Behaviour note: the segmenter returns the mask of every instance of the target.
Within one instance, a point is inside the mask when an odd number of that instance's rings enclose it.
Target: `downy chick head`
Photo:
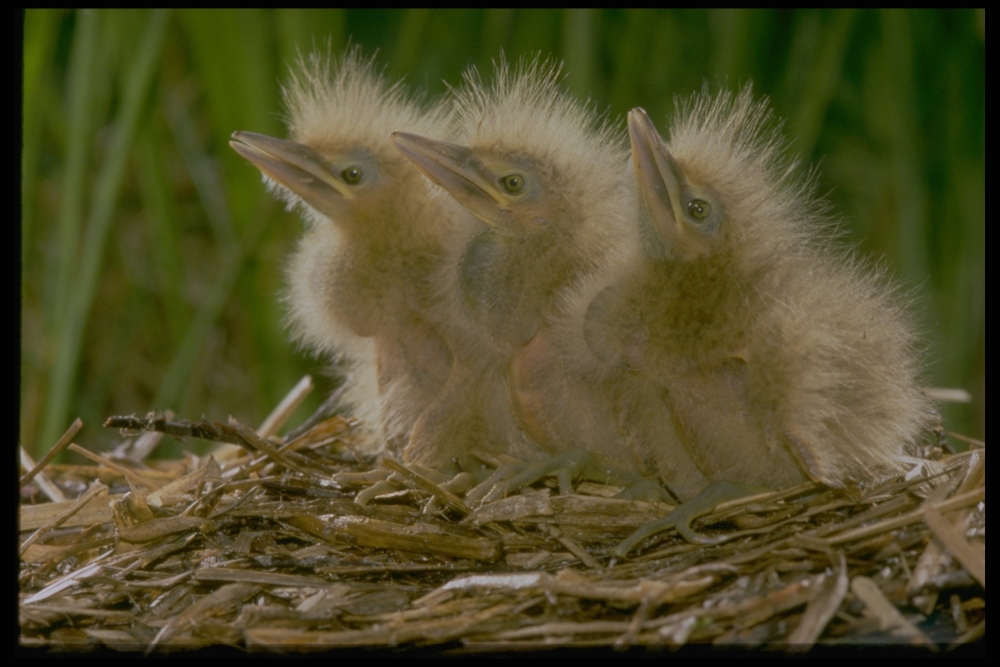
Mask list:
[[[394,149],[388,135],[403,126],[417,132],[443,132],[449,125],[447,109],[444,105],[426,106],[410,95],[399,82],[391,85],[377,69],[374,58],[364,58],[357,48],[350,49],[339,61],[316,52],[300,62],[284,92],[291,138],[290,142],[245,132],[234,133],[232,147],[262,171],[275,191],[292,205],[304,204],[304,210],[314,224],[322,223],[316,214],[349,233],[390,238],[394,227],[407,228],[409,219],[399,215],[425,197],[420,186],[400,193],[399,186],[419,182],[407,164]]]
[[[400,84],[389,84],[377,70],[373,59],[363,58],[355,47],[338,62],[325,55],[313,54],[301,63],[284,92],[291,137],[290,141],[247,132],[234,133],[230,146],[260,169],[276,195],[301,209],[310,225],[289,265],[290,290],[288,300],[297,335],[311,347],[323,352],[339,352],[343,341],[353,335],[368,336],[374,334],[373,308],[390,306],[381,301],[412,277],[405,274],[410,265],[421,265],[420,253],[433,253],[443,233],[440,216],[429,215],[427,192],[420,178],[393,147],[388,135],[400,127],[433,134],[445,131],[449,124],[447,110],[441,106],[426,107],[410,97]]]
[[[668,303],[640,309],[654,318],[646,323],[654,352],[657,347],[691,358],[717,354],[720,348],[741,346],[764,284],[774,273],[775,267],[787,265],[790,258],[815,255],[815,249],[823,244],[822,206],[810,197],[811,181],[795,179],[795,165],[785,159],[779,134],[767,130],[771,114],[765,102],[754,103],[749,86],[735,97],[726,92],[714,97],[704,91],[682,105],[672,126],[669,145],[664,142],[646,113],[639,108],[628,113],[634,171],[641,203],[638,226],[649,271],[643,279],[657,283]],[[633,345],[632,355],[645,353]]]
[[[686,261],[709,257],[729,258],[729,249],[738,247],[739,260],[743,265],[766,264],[777,254],[797,253],[796,248],[809,239],[809,231],[819,228],[824,208],[812,198],[812,180],[795,178],[796,163],[785,158],[784,143],[777,131],[768,129],[773,119],[766,101],[754,102],[751,87],[747,86],[737,95],[725,92],[713,97],[706,89],[681,104],[671,128],[669,145],[663,141],[646,112],[639,108],[630,111],[628,120],[633,164],[646,213],[641,217],[646,251],[651,256]]]
[[[394,139],[401,152],[485,227],[462,251],[460,287],[470,308],[493,330],[511,335],[508,342],[520,344],[532,336],[543,313],[551,307],[555,294],[584,273],[602,265],[629,231],[629,216],[632,204],[626,171],[627,155],[617,134],[605,123],[598,122],[585,106],[565,94],[559,88],[559,68],[539,62],[513,67],[503,62],[497,66],[492,83],[485,83],[474,70],[467,73],[464,86],[454,94],[455,144],[406,133],[395,133]],[[508,331],[504,322],[520,323],[518,330]]]

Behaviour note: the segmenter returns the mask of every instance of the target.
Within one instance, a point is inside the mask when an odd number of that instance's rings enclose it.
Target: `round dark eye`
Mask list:
[[[704,200],[698,199],[693,199],[687,205],[689,214],[696,220],[700,221],[706,219],[711,214],[711,205]]]
[[[345,182],[352,185],[360,182],[363,176],[363,171],[358,167],[349,167],[340,174]]]
[[[510,193],[516,193],[522,190],[524,185],[524,180],[522,176],[518,174],[512,174],[502,178],[501,182],[506,191]]]

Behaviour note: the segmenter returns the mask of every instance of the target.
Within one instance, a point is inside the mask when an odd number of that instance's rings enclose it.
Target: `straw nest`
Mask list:
[[[434,481],[391,460],[366,461],[351,449],[357,423],[338,415],[279,438],[273,435],[306,391],[304,383],[256,431],[238,423],[185,422],[160,416],[111,418],[108,423],[138,436],[100,457],[69,443],[80,427],[77,422],[49,454],[68,447],[89,458],[93,465],[36,464],[22,451],[20,526],[19,615],[20,645],[75,650],[100,646],[149,652],[226,645],[253,650],[301,651],[333,647],[436,646],[460,652],[548,647],[680,647],[696,644],[800,650],[840,644],[903,644],[939,650],[981,640],[985,627],[985,451],[980,442],[964,453],[945,455],[935,440],[905,475],[873,488],[846,493],[811,484],[725,504],[694,526],[721,542],[711,546],[690,545],[672,531],[647,539],[625,560],[613,562],[610,550],[637,527],[665,514],[669,506],[611,498],[617,488],[584,482],[569,496],[542,485],[494,502],[472,506]],[[229,443],[210,456],[187,455],[180,460],[144,461],[164,434]]]

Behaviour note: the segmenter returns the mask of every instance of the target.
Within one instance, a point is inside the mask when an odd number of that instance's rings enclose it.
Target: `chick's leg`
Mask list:
[[[631,468],[589,451],[574,448],[539,462],[507,466],[480,487],[470,492],[470,497],[477,499],[485,494],[482,501],[491,502],[547,477],[557,477],[561,496],[574,493],[573,482],[578,480],[626,487],[614,497],[627,499],[664,502],[674,505],[676,501],[656,480],[645,478]],[[484,489],[489,483],[489,490]]]
[[[490,485],[489,489],[477,489],[469,494],[475,501],[484,492],[483,502],[492,502],[546,477],[556,476],[561,494],[566,495],[573,493],[572,481],[578,477],[592,455],[588,452],[574,448],[543,461],[517,465],[513,464],[499,469],[496,474],[487,480]]]
[[[458,473],[460,466],[455,464],[458,457],[463,453],[455,450],[464,436],[470,435],[472,416],[468,403],[464,400],[471,378],[467,368],[456,361],[446,384],[437,397],[418,418],[412,429],[409,440],[403,451],[404,462],[408,464],[418,464],[444,472]]]
[[[561,438],[553,419],[553,409],[558,410],[566,394],[565,373],[548,331],[542,328],[527,343],[516,351],[510,362],[507,376],[511,406],[521,428],[534,442],[550,452],[556,449]]]
[[[407,464],[415,463],[443,472],[453,474],[462,470],[473,471],[481,467],[473,452],[481,451],[499,454],[509,453],[518,458],[532,458],[530,449],[524,446],[511,410],[502,376],[488,367],[478,367],[456,360],[445,387],[414,425],[409,442],[404,451],[404,459]]]
[[[709,484],[710,480],[696,462],[690,451],[664,389],[656,384],[630,374],[623,374],[617,383],[616,408],[616,424],[623,437],[624,445],[642,478],[656,478],[664,482],[678,499],[690,498],[696,495]]]
[[[512,476],[495,485],[486,499],[495,499],[549,476],[557,477],[561,494],[572,494],[572,480],[583,478],[591,481],[627,485],[640,481],[641,476],[634,469],[619,461],[624,442],[615,425],[614,403],[605,387],[570,370],[561,355],[551,330],[543,324],[530,340],[517,350],[510,361],[507,377],[512,408],[522,430],[545,451],[555,454],[552,458],[510,469]],[[630,497],[662,497],[662,488],[654,481],[644,486],[645,491],[634,490]],[[650,492],[658,487],[661,493]]]
[[[676,423],[676,432],[692,458],[708,479],[753,483],[772,488],[784,488],[809,480],[809,467],[795,456],[802,450],[784,444],[777,436],[782,433],[768,386],[757,378],[761,364],[749,365],[741,356],[729,355],[718,361],[680,373],[670,379],[667,400]]]
[[[616,426],[614,383],[608,383],[604,370],[598,370],[588,362],[576,363],[567,357],[559,339],[560,333],[543,323],[529,341],[515,351],[508,365],[507,380],[512,408],[524,433],[545,451],[555,454],[570,448],[579,448],[612,458],[622,455],[624,441]]]
[[[425,323],[415,316],[401,316],[391,331],[376,335],[377,379],[381,411],[382,430],[389,451],[398,453],[403,449],[417,420],[445,387],[452,364],[451,354],[443,339]]]
[[[713,544],[721,542],[723,538],[714,538],[703,535],[693,530],[690,525],[693,520],[712,512],[719,504],[765,491],[763,487],[740,482],[713,481],[694,498],[680,505],[664,518],[642,526],[622,542],[612,551],[612,555],[619,558],[625,557],[639,542],[646,538],[674,527],[687,541],[696,544]]]
[[[446,383],[452,367],[452,356],[446,342],[430,325],[417,315],[408,313],[397,317],[390,332],[375,335],[379,348],[386,348],[387,358],[379,360],[379,386],[382,390],[396,378],[401,376],[408,379],[413,391],[417,392],[427,404],[443,388]]]

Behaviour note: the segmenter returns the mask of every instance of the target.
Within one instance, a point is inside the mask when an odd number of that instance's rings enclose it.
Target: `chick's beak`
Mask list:
[[[493,224],[498,210],[506,208],[510,203],[493,183],[492,173],[469,148],[408,133],[394,132],[390,137],[400,152],[429,178],[449,192],[454,198],[487,224]]]
[[[260,134],[237,131],[231,137],[230,146],[243,157],[255,165],[264,174],[301,197],[309,204],[320,211],[326,211],[354,197],[354,193],[332,173],[326,159],[310,147],[293,141],[283,140]]]
[[[640,190],[659,230],[663,233],[682,234],[680,213],[682,172],[670,153],[649,117],[643,109],[637,108],[628,113],[628,126],[631,143],[632,157]]]

